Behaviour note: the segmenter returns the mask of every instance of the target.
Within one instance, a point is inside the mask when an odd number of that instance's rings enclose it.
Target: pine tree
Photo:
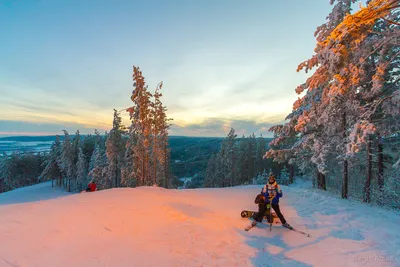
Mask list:
[[[54,179],[58,179],[56,185],[61,186],[61,177],[62,179],[61,172],[60,163],[62,151],[62,146],[59,135],[56,135],[56,139],[52,145],[49,153],[45,162],[45,167],[39,178],[40,181],[44,181],[50,179],[52,180],[52,186],[54,186]]]
[[[221,146],[221,148],[219,152],[217,153],[216,158],[216,164],[214,178],[214,183],[216,187],[223,187],[227,186],[225,182],[225,166],[223,162],[224,157],[226,152],[223,146]]]
[[[215,155],[212,155],[209,160],[208,163],[204,182],[204,186],[212,188],[212,187],[216,187],[216,182],[215,184],[216,178],[215,180],[216,166],[216,159]]]
[[[134,138],[136,137],[131,129],[129,131],[129,138],[126,143],[125,155],[124,156],[124,163],[121,169],[121,185],[125,187],[134,187],[138,184],[137,183],[135,172],[134,157],[133,150],[134,152],[133,145],[135,141]]]
[[[7,154],[3,153],[0,157],[0,192],[5,192],[11,189],[10,182],[12,174],[10,169],[11,162]]]
[[[354,14],[350,14],[351,6],[355,1],[337,1],[331,13],[328,17],[328,22],[318,28],[316,33],[317,39],[316,55],[299,65],[298,69],[307,71],[316,66],[315,73],[296,89],[297,94],[307,93],[295,102],[292,114],[287,117],[290,121],[282,126],[277,126],[273,129],[276,135],[271,148],[266,155],[282,162],[297,163],[301,169],[316,170],[318,183],[321,188],[326,188],[325,176],[329,171],[329,163],[336,167],[339,162],[343,164],[342,187],[342,197],[347,199],[348,177],[348,161],[350,156],[360,152],[360,147],[368,146],[371,136],[394,133],[399,130],[399,101],[397,95],[399,89],[398,70],[398,43],[390,41],[399,34],[398,15],[394,10],[399,7],[395,1],[371,0],[367,6]],[[365,187],[366,200],[368,198],[371,176],[370,166],[368,169]],[[367,156],[367,165],[372,166],[371,157]],[[307,166],[307,162],[311,162],[315,165]],[[378,166],[380,174],[383,169]],[[380,178],[381,188],[383,183]]]
[[[166,113],[167,109],[163,105],[161,101],[162,93],[159,92],[162,88],[163,84],[161,81],[158,85],[155,91],[154,97],[154,101],[151,105],[152,109],[152,117],[153,121],[152,128],[153,141],[152,148],[153,181],[153,184],[159,185],[163,184],[167,189],[169,182],[168,183],[169,170],[169,160],[168,137],[168,131],[170,126],[167,122],[173,119],[167,119]]]
[[[133,165],[137,167],[134,170],[134,177],[135,175],[137,185],[151,185],[150,166],[150,150],[152,127],[152,122],[153,120],[151,110],[151,103],[150,99],[152,95],[147,89],[144,78],[139,68],[134,66],[133,68],[134,90],[131,99],[134,103],[133,107],[129,108],[130,116],[132,122],[129,134],[130,144],[129,148],[133,150],[131,153],[134,161]]]
[[[103,144],[102,140],[103,142],[103,139],[100,133],[97,129],[95,129],[94,138],[95,142],[95,146],[98,145],[99,145],[100,148],[104,148]]]
[[[247,164],[248,153],[247,140],[244,135],[243,135],[239,142],[239,184],[243,184],[248,183],[247,172],[247,168],[246,170]]]
[[[96,146],[92,156],[91,162],[93,166],[92,170],[90,170],[89,175],[90,178],[98,184],[100,190],[101,189],[111,188],[110,182],[108,178],[108,165],[107,158],[104,151],[99,144]]]
[[[223,183],[227,186],[233,186],[238,184],[238,180],[237,175],[238,175],[237,166],[237,150],[235,146],[237,134],[236,136],[235,131],[232,127],[226,138],[223,142],[222,146],[223,146],[224,153],[222,161],[224,168],[223,172],[224,178],[223,177],[224,182]]]
[[[77,166],[76,179],[77,183],[76,185],[76,189],[79,191],[83,190],[86,185],[87,181],[87,177],[88,173],[87,167],[86,158],[81,147],[79,147],[78,150],[78,157]]]
[[[283,171],[282,169],[278,182],[280,183],[278,184],[288,185],[289,183],[289,174],[288,170],[286,166],[284,166]]]
[[[125,143],[124,136],[126,132],[126,129],[124,125],[122,125],[122,120],[119,113],[114,109],[113,127],[108,136],[106,143],[106,153],[109,164],[108,169],[108,180],[109,180],[106,184],[112,185],[112,187],[119,187],[121,183],[121,167],[123,166],[124,162],[123,163],[125,152]]]
[[[65,178],[64,182],[64,186],[67,190],[69,193],[71,190],[71,181],[75,175],[75,167],[74,163],[75,157],[74,148],[71,142],[70,137],[67,131],[63,129],[64,135],[64,139],[62,147],[62,151],[60,159],[60,165],[59,165],[63,175]]]
[[[255,157],[256,173],[259,174],[262,172],[265,167],[267,167],[267,160],[263,158],[267,148],[267,143],[266,139],[262,137],[262,134],[257,140],[256,150]]]

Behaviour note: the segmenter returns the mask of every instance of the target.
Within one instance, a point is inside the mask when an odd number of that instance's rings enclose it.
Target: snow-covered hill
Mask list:
[[[250,222],[240,217],[241,209],[255,209],[253,202],[255,196],[260,190],[260,186],[252,186],[217,189],[173,190],[151,187],[115,189],[81,194],[68,194],[60,190],[51,188],[51,184],[47,183],[0,194],[0,267],[13,267],[122,266],[293,266],[400,266],[400,215],[374,207],[332,197],[303,186],[283,187],[284,197],[281,201],[281,208],[289,223],[301,230],[311,233],[311,239],[275,224],[271,232],[266,224],[259,225],[248,232],[243,230]]]

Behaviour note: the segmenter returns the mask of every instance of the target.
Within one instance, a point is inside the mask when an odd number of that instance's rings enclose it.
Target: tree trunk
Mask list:
[[[372,176],[372,148],[371,150],[372,137],[370,136],[368,137],[367,146],[367,175],[365,184],[365,188],[364,202],[369,203],[370,203],[370,191]]]
[[[343,178],[342,193],[342,197],[343,199],[347,199],[348,197],[348,161],[346,160],[344,160],[343,165]]]
[[[149,162],[148,150],[148,146],[145,150],[145,169],[146,175],[143,177],[145,177],[145,181],[149,184],[151,183],[151,177],[149,177],[149,167],[148,160]]]
[[[318,188],[321,189],[326,190],[326,179],[325,175],[321,173],[318,171],[317,170],[318,174],[317,173]]]
[[[235,168],[234,158],[234,154],[232,150],[231,157],[231,173],[230,182],[230,186],[233,186],[234,184],[235,171],[234,166]]]
[[[347,199],[348,197],[348,163],[347,159],[344,159],[343,165],[343,169],[342,188],[342,197],[343,199]],[[343,140],[347,139],[346,138],[346,113],[344,112],[342,116],[342,126]]]
[[[167,160],[168,162],[167,155],[167,140],[165,140],[164,143],[164,167],[165,183],[165,188],[168,188],[168,164]]]
[[[384,180],[384,172],[383,153],[383,149],[382,138],[379,134],[378,139],[378,184],[380,192],[381,193],[383,192]]]
[[[153,172],[154,170],[153,184],[156,185],[156,181],[157,165],[157,150],[156,137],[156,133],[154,133],[154,142],[153,147],[154,163],[154,168]]]
[[[118,184],[118,159],[116,156],[115,161],[115,169],[116,167],[115,174],[115,187],[119,187]]]
[[[315,178],[312,179],[313,188],[317,188],[318,174],[319,173],[317,169]]]
[[[144,152],[144,144],[142,144],[142,175],[141,179],[142,177],[141,181],[142,179],[141,183],[142,187],[144,184],[144,174],[145,168],[144,163],[145,165]]]
[[[289,183],[292,184],[294,183],[294,166],[295,165],[291,164],[289,166]]]

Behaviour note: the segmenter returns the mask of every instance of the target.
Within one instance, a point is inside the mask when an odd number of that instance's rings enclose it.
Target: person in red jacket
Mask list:
[[[92,180],[88,185],[87,190],[86,188],[86,192],[91,192],[96,191],[96,183]]]

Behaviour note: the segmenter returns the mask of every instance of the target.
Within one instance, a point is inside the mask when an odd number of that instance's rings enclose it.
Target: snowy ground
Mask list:
[[[9,267],[120,266],[322,266],[400,266],[400,215],[377,208],[346,200],[341,200],[308,188],[304,183],[289,187],[283,187],[284,197],[281,202],[282,210],[289,223],[301,230],[311,233],[313,237],[309,238],[276,225],[270,233],[268,225],[263,224],[246,232],[242,229],[250,223],[239,216],[242,209],[255,209],[253,202],[255,196],[260,190],[260,186],[237,187],[220,189],[166,190],[161,188],[145,187],[133,189],[117,189],[79,194],[68,194],[58,189],[52,189],[50,182],[17,190],[0,195],[0,266]]]

